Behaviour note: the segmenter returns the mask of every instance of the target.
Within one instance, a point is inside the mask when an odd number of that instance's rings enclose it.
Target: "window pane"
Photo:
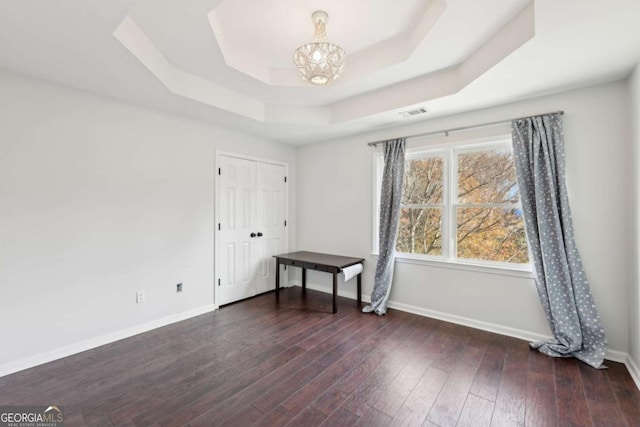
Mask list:
[[[525,233],[522,213],[521,209],[487,208],[470,208],[458,207],[457,212],[457,258],[463,258],[512,263],[528,263],[528,250]]]
[[[401,208],[400,217],[399,233],[396,248],[397,252],[435,255],[442,255],[442,243],[441,212],[441,208]]]
[[[497,203],[512,202],[517,203],[518,197],[515,169],[511,150],[505,149],[458,154],[458,200],[460,204],[473,203]]]
[[[441,204],[443,200],[443,157],[428,157],[426,158],[409,160],[405,162],[405,166],[402,204]]]

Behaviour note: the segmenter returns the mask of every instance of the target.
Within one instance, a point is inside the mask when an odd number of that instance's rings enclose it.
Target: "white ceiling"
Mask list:
[[[640,0],[397,0],[392,3],[387,0],[188,0],[0,0],[0,67],[88,91],[293,144],[302,144],[494,105],[564,89],[619,79],[628,75],[640,58]],[[313,39],[312,12],[318,9],[328,11],[327,33],[330,41],[343,47],[349,55],[345,75],[327,87],[312,87],[298,79],[290,58],[295,48]],[[404,119],[397,113],[419,106],[430,112],[417,118]]]

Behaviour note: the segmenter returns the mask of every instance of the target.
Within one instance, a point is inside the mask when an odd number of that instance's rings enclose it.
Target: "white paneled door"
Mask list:
[[[224,155],[219,156],[217,209],[218,213],[217,250],[216,274],[217,278],[217,304],[222,305],[271,290],[275,285],[275,264],[273,255],[286,251],[285,234],[286,209],[285,184],[285,165],[276,164]]]

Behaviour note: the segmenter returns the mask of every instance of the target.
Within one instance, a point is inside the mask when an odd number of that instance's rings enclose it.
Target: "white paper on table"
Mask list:
[[[343,268],[342,271],[344,275],[344,281],[346,282],[348,281],[359,274],[363,271],[363,267],[362,263],[359,263]]]

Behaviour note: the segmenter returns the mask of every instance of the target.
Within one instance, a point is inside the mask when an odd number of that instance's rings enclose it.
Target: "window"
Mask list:
[[[442,217],[445,210],[444,176],[445,160],[444,154],[429,153],[417,158],[410,158],[405,160],[405,173],[403,181],[403,187],[402,204],[400,214],[398,239],[396,247],[397,252],[441,256],[443,247]]]
[[[451,145],[430,150],[410,151],[406,152],[404,183],[397,244],[396,248],[398,256],[422,259],[498,266],[521,269],[529,269],[529,257],[510,140],[503,139],[486,143]],[[376,163],[379,190],[383,166],[381,154]]]

